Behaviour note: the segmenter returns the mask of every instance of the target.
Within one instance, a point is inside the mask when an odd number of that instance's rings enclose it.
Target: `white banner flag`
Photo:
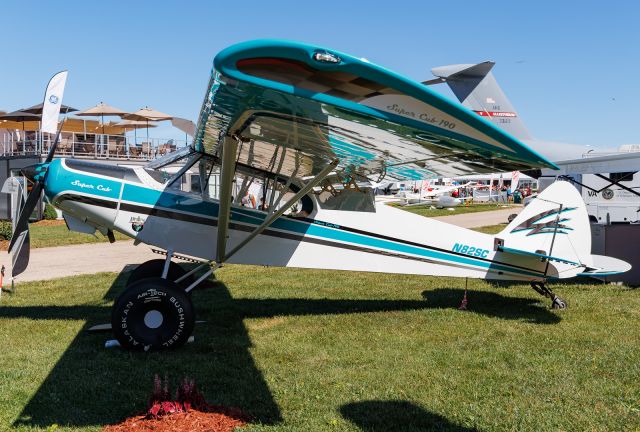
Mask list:
[[[511,189],[513,190],[517,189],[519,181],[520,172],[518,171],[514,171],[512,172],[511,185]]]
[[[41,123],[41,132],[45,132],[53,134],[57,133],[58,119],[62,102],[65,85],[68,72],[66,71],[62,71],[53,76],[48,84],[44,99]]]

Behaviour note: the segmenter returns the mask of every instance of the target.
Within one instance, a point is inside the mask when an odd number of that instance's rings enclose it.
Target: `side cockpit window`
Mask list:
[[[369,181],[365,179],[358,179],[350,177],[335,176],[326,180],[314,191],[320,208],[327,210],[355,211],[362,212],[375,212],[375,195]]]

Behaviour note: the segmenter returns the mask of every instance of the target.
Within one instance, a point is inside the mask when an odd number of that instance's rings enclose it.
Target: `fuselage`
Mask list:
[[[417,215],[382,204],[377,204],[374,212],[327,210],[320,207],[314,195],[310,194],[315,208],[305,217],[282,216],[235,255],[229,262],[236,263],[293,267],[364,271],[531,281],[543,279],[544,263],[534,260],[509,256],[494,251],[494,236],[473,231]],[[219,204],[217,200],[163,185],[143,168],[129,168],[91,163],[69,159],[58,159],[49,164],[45,187],[47,198],[65,214],[104,232],[109,229],[120,232],[142,243],[207,260],[215,259]],[[228,249],[234,247],[265,219],[267,212],[233,205],[231,210]]]

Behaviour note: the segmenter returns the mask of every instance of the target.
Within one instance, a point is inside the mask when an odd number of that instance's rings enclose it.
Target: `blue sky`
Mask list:
[[[41,102],[46,82],[57,70],[70,70],[64,102],[82,110],[101,101],[131,111],[148,105],[161,111],[196,120],[215,53],[234,43],[257,38],[281,38],[305,41],[360,56],[418,80],[431,79],[430,69],[435,66],[495,60],[494,74],[535,138],[598,147],[616,147],[621,144],[640,143],[638,101],[640,97],[638,78],[640,35],[638,21],[640,5],[630,1],[542,1],[528,2],[436,1],[354,2],[325,0],[321,2],[289,1],[191,2],[131,1],[8,2],[2,6],[2,60],[0,70],[0,109],[12,110]],[[153,134],[182,136],[167,127],[160,127]],[[443,85],[437,90],[453,98]]]

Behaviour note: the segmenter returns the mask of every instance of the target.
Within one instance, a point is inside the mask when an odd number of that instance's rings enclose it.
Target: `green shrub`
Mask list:
[[[0,221],[0,240],[11,240],[12,236],[12,223],[9,221]]]
[[[45,220],[54,220],[58,218],[57,213],[55,209],[52,205],[47,203],[48,204],[45,204],[44,214],[43,215]]]

